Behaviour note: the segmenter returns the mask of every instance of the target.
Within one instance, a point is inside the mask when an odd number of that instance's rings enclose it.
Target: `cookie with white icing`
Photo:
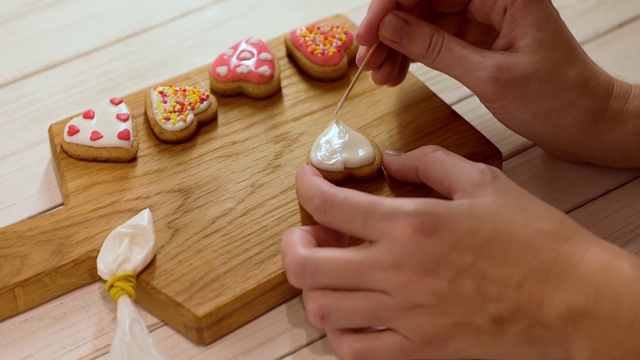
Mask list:
[[[289,56],[304,73],[317,80],[330,81],[339,79],[346,74],[350,61],[355,58],[357,51],[357,46],[354,41],[352,32],[345,25],[314,24],[293,30],[285,38],[285,47]]]
[[[211,123],[217,119],[218,103],[215,97],[206,90],[199,87],[183,86],[156,86],[150,89],[145,98],[145,106],[147,118],[151,129],[156,137],[163,142],[172,143],[178,143],[186,141],[194,137],[199,126]]]
[[[379,175],[382,168],[382,152],[379,147],[372,139],[368,138],[339,121],[334,120],[326,130],[316,139],[308,156],[307,162],[319,171],[325,179],[333,183],[340,183],[350,179],[360,181],[369,180]]]
[[[127,162],[136,158],[138,150],[138,145],[135,120],[122,98],[115,97],[108,100],[102,101],[80,115],[69,120],[64,128],[61,147],[68,155],[79,160],[98,161]]]
[[[242,94],[252,98],[259,99],[268,97],[281,90],[280,70],[277,58],[263,41],[255,37],[249,37],[237,43],[222,53],[215,59],[209,72],[210,84],[212,91],[223,96],[230,96]]]

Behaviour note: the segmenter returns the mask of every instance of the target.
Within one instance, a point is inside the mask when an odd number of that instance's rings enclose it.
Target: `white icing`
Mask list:
[[[211,104],[211,95],[209,98],[196,109],[188,112],[190,113],[187,116],[186,121],[178,121],[174,124],[173,122],[169,121],[158,121],[159,125],[166,130],[173,131],[177,131],[185,128],[191,124],[195,120],[195,115],[207,109]],[[156,92],[152,87],[151,92],[151,101],[153,109],[154,117],[157,119],[161,119],[163,115],[159,110],[157,106],[157,103],[162,101],[162,99]],[[158,87],[159,91],[164,87]],[[193,89],[190,87],[184,87],[187,89]]]
[[[361,134],[335,119],[331,124],[317,139],[313,145],[311,151],[311,161],[314,166],[320,169],[337,172],[342,171],[346,168],[355,168],[372,164],[375,159],[375,152],[373,147],[369,140]]]
[[[269,61],[273,60],[273,56],[269,53],[267,52],[263,52],[259,54],[259,59],[265,61]]]
[[[95,112],[95,116],[92,120],[86,119],[81,115],[70,120],[65,127],[63,135],[65,141],[81,145],[101,148],[110,147],[115,147],[131,149],[134,137],[133,130],[133,118],[131,117],[124,122],[117,119],[116,115],[120,113],[125,114],[130,114],[126,104],[123,102],[116,106],[112,104],[108,99],[91,108]],[[118,138],[118,134],[124,130],[129,130],[129,140],[122,140]],[[93,131],[99,131],[103,137],[95,141],[90,139],[91,135]],[[74,135],[68,135],[70,125],[76,126],[80,131]]]
[[[230,49],[232,48],[225,50],[222,54],[229,57],[233,55],[234,53],[234,49]]]
[[[228,74],[228,66],[220,66],[216,68],[216,71],[219,75],[224,77],[225,76]]]
[[[248,41],[248,43],[255,45],[257,45],[262,41],[258,38],[256,37],[251,37]]]
[[[249,60],[253,58],[254,56],[251,52],[247,51],[243,51],[238,55],[238,59],[241,60]]]
[[[148,265],[155,255],[156,251],[155,232],[152,215],[150,209],[145,209],[135,216],[120,226],[114,229],[107,237],[102,246],[97,259],[97,268],[99,276],[103,279],[107,281],[116,275],[126,272],[132,271],[138,274]]]
[[[236,72],[240,74],[247,74],[250,70],[249,66],[243,64],[243,65],[240,66],[236,68]]]
[[[257,71],[260,75],[266,76],[270,76],[271,75],[271,71],[269,67],[265,65],[265,66],[260,67]]]

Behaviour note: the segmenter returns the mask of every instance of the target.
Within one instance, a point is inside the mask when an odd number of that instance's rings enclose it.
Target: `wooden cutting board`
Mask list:
[[[286,56],[283,36],[268,42],[282,68],[282,92],[266,100],[252,100],[244,97],[220,98],[219,120],[203,128],[194,140],[178,145],[160,143],[152,134],[146,121],[143,102],[146,88],[123,97],[136,120],[140,149],[136,162],[121,164],[77,161],[67,156],[60,148],[61,135],[67,119],[53,124],[48,131],[64,203],[61,208],[0,229],[0,320],[36,306],[97,279],[95,261],[100,247],[109,232],[147,207],[152,210],[157,234],[158,249],[156,258],[139,277],[138,304],[196,343],[210,343],[296,295],[298,291],[287,284],[279,253],[279,243],[284,230],[300,223],[300,215],[294,189],[294,172],[303,163],[316,136],[329,125],[335,107],[357,69],[353,65],[347,77],[335,82],[319,82],[302,75]],[[438,144],[470,159],[501,167],[501,155],[498,149],[413,76],[396,88],[375,86],[366,72],[355,87],[341,113],[341,119],[350,126],[371,136],[382,148],[408,151],[427,144]],[[407,185],[382,177],[376,181],[348,186],[382,196],[435,196],[434,192],[423,186]],[[207,65],[158,85],[169,84],[208,87]],[[344,24],[355,30],[355,25],[343,16],[335,16],[323,21]]]

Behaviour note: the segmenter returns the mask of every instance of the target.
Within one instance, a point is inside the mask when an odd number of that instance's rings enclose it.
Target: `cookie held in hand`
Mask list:
[[[217,119],[218,105],[216,98],[207,91],[199,87],[183,86],[155,86],[146,94],[145,107],[148,121],[153,132],[159,140],[169,143],[179,143],[191,139],[196,133],[198,126],[211,123]]]
[[[61,145],[62,149],[70,156],[76,159],[92,161],[127,162],[136,158],[138,150],[138,145],[135,122],[127,106],[121,98],[115,97],[104,101],[87,110],[81,115],[73,118],[65,125]]]
[[[335,119],[328,128],[318,137],[309,153],[307,162],[318,170],[325,179],[333,183],[340,183],[350,179],[358,181],[364,181],[372,179],[381,173],[383,156],[381,150],[375,142]]]
[[[293,30],[285,38],[285,44],[288,55],[299,67],[305,74],[317,80],[330,81],[339,79],[346,74],[350,61],[355,58],[357,51],[357,46],[354,41],[352,32],[342,25],[314,24]]]
[[[277,59],[263,41],[255,37],[249,37],[239,42],[219,55],[215,60],[209,72],[211,91],[223,96],[231,96],[241,94],[256,99],[262,99],[273,95],[281,89],[280,70]]]

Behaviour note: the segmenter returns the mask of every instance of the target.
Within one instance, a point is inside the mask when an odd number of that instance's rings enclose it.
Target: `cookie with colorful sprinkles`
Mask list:
[[[150,127],[156,137],[163,142],[172,143],[179,143],[187,141],[194,137],[199,126],[211,123],[217,119],[218,109],[218,103],[216,99],[210,92],[199,87],[167,85],[169,86],[156,86],[150,89],[145,98],[145,110]]]
[[[215,59],[209,72],[210,84],[212,91],[222,96],[230,96],[242,94],[255,99],[262,99],[270,96],[281,90],[280,69],[277,59],[267,45],[260,39],[256,37],[248,37],[237,43],[223,52]]]
[[[81,160],[94,161],[127,162],[137,158],[138,146],[135,120],[123,100],[119,97],[115,97],[97,104],[80,115],[69,120],[64,128],[63,137],[61,144],[62,149],[71,157]]]
[[[336,80],[345,75],[350,61],[355,58],[357,51],[352,32],[345,26],[341,25],[321,24],[314,24],[293,30],[285,38],[285,44],[288,55],[304,73],[317,80],[329,81]]]

